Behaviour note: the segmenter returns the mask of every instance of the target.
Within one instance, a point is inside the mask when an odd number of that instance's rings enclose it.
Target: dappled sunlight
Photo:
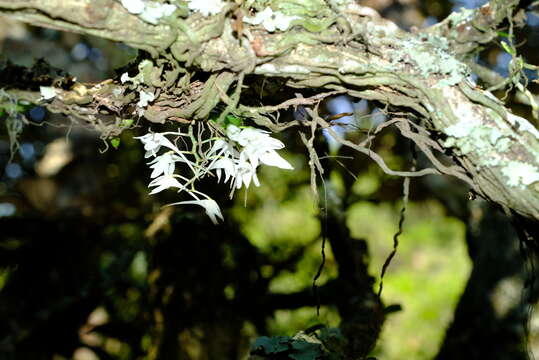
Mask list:
[[[383,359],[396,360],[405,358],[430,359],[436,354],[449,324],[457,302],[464,289],[471,269],[464,238],[465,225],[455,218],[447,217],[442,206],[433,200],[422,203],[411,202],[407,210],[404,231],[400,239],[397,254],[391,263],[385,276],[382,297],[386,304],[400,304],[403,310],[388,315],[375,355]],[[368,238],[371,254],[370,272],[376,275],[380,274],[382,264],[393,245],[392,238],[395,231],[399,208],[394,205],[384,203],[377,205],[366,202],[360,202],[352,205],[349,210],[348,223],[355,237]]]

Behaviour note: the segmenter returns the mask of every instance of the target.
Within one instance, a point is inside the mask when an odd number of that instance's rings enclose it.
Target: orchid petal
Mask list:
[[[218,205],[214,200],[210,199],[206,199],[204,200],[194,200],[177,202],[171,205],[191,204],[198,205],[204,207],[206,213],[210,218],[213,224],[218,224],[218,217],[223,222],[224,218]]]
[[[268,151],[262,154],[261,154],[259,158],[261,163],[265,164],[265,165],[278,167],[282,169],[293,170],[293,167],[283,158],[275,151],[273,149],[272,151]]]
[[[155,179],[149,183],[148,187],[157,187],[151,191],[150,194],[151,195],[158,193],[164,190],[172,187],[179,188],[184,188],[184,185],[179,182],[174,176],[170,175],[164,175]]]

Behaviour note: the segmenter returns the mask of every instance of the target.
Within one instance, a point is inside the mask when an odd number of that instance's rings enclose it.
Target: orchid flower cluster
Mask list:
[[[193,204],[202,206],[214,224],[218,224],[218,219],[223,220],[223,216],[217,203],[209,196],[195,189],[195,182],[207,176],[215,175],[219,183],[224,174],[224,183],[228,183],[231,189],[230,196],[233,197],[234,191],[243,187],[248,188],[252,182],[256,187],[260,185],[256,171],[261,164],[278,167],[282,169],[293,170],[292,166],[275,151],[284,148],[284,143],[270,136],[269,132],[251,127],[239,127],[230,123],[226,128],[226,137],[218,135],[207,139],[201,139],[200,132],[198,137],[194,135],[193,126],[188,127],[188,133],[176,132],[150,133],[137,138],[144,144],[145,158],[153,158],[147,163],[152,170],[148,187],[152,188],[150,195],[155,194],[167,189],[177,189],[177,192],[187,192],[194,200],[176,202],[169,205]],[[179,138],[184,138],[182,142],[187,145],[185,138],[188,138],[192,146],[188,149],[179,149],[176,142]],[[179,174],[175,172],[176,168],[181,162],[188,174]],[[176,140],[168,139],[173,136]]]

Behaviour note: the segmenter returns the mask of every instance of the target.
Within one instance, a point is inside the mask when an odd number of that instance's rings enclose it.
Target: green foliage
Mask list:
[[[115,138],[110,139],[110,142],[112,146],[116,149],[118,149],[118,148],[120,144],[120,139],[119,137],[115,137]]]
[[[292,337],[287,336],[261,337],[257,338],[251,348],[251,360],[274,359],[315,360],[331,360],[344,359],[343,351],[346,341],[338,328],[324,328],[317,332],[308,333],[301,331],[296,334]]]
[[[209,120],[214,122],[218,124],[220,126],[225,129],[229,125],[242,126],[243,122],[242,118],[229,114],[225,116],[222,120],[219,120],[221,115],[217,114],[215,115],[210,117]]]
[[[1,88],[0,91],[0,117],[6,115],[5,122],[10,144],[10,162],[19,147],[19,143],[18,139],[23,130],[24,125],[27,121],[23,113],[35,105],[33,105],[25,101],[19,101],[11,96]]]

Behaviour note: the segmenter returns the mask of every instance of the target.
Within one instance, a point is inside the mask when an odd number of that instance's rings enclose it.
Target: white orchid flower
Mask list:
[[[170,204],[171,205],[192,204],[202,206],[205,210],[206,213],[210,218],[213,224],[218,224],[218,218],[223,222],[224,218],[218,205],[213,199],[208,199],[200,200],[196,199],[198,200],[183,201]]]
[[[256,171],[260,164],[292,170],[292,166],[278,154],[277,150],[284,148],[284,144],[280,141],[271,137],[270,132],[250,127],[241,128],[233,125],[228,125],[226,138],[215,137],[211,139],[199,141],[193,138],[191,127],[188,133],[176,132],[150,133],[136,138],[144,144],[145,158],[154,157],[148,164],[152,170],[151,181],[148,186],[151,190],[150,195],[155,194],[167,189],[176,188],[178,192],[187,191],[195,200],[177,202],[169,205],[195,204],[204,207],[206,213],[214,224],[223,219],[221,211],[217,203],[206,195],[194,189],[195,182],[214,170],[219,183],[224,173],[224,182],[229,184],[231,188],[231,197],[235,190],[243,187],[248,188],[252,183],[256,186],[261,186]],[[189,137],[193,146],[191,150],[179,150],[175,143],[168,139],[167,135]],[[191,175],[186,177],[175,173],[177,162],[181,162],[189,168]],[[159,154],[162,147],[167,149]],[[202,144],[211,144],[210,148]],[[203,196],[202,201],[198,195]]]
[[[156,157],[155,159],[148,163],[153,170],[150,176],[152,179],[157,177],[161,175],[161,174],[166,175],[173,175],[175,168],[175,162],[180,161],[184,161],[182,158],[176,155],[171,151],[170,151]]]
[[[283,158],[275,151],[274,150],[270,150],[260,154],[259,159],[261,163],[270,166],[278,167],[279,168],[289,170],[293,170],[293,167]]]
[[[240,141],[242,141],[241,134],[241,129],[235,125],[229,124],[226,130],[228,138],[236,142],[241,144]]]
[[[235,157],[239,153],[235,149],[233,144],[221,138],[217,138],[213,143],[212,147],[208,153],[207,155],[210,157],[214,155],[219,156],[231,157]]]
[[[236,164],[232,158],[224,157],[217,160],[210,165],[209,170],[216,170],[218,182],[220,182],[222,171],[224,171],[225,175],[224,181],[226,184],[230,178],[234,178],[236,173]]]
[[[280,141],[271,137],[267,131],[251,128],[240,129],[239,127],[230,124],[227,129],[227,136],[232,140],[244,147],[240,155],[240,161],[247,157],[255,169],[260,163],[270,166],[274,166],[284,169],[292,170],[293,168],[290,164],[275,151],[276,150],[284,148],[284,144]]]
[[[146,151],[145,158],[152,156],[157,156],[157,153],[162,146],[166,147],[176,152],[176,153],[180,153],[179,149],[169,140],[161,133],[150,133],[140,137],[135,137],[135,139],[139,139],[144,144],[144,148]]]
[[[268,131],[252,128],[249,127],[242,130],[241,131],[238,142],[243,146],[254,145],[269,149],[280,149],[284,148],[284,144],[280,141],[271,137]]]
[[[235,180],[233,185],[236,189],[240,189],[244,184],[247,189],[252,181],[257,187],[261,185],[260,184],[256,173],[256,169],[253,165],[248,162],[239,160],[241,161],[237,165],[235,174],[234,179]]]
[[[183,190],[184,185],[179,182],[173,175],[163,175],[158,177],[150,182],[148,188],[155,187],[149,194],[152,195],[160,192],[167,189],[172,188],[179,188]]]

